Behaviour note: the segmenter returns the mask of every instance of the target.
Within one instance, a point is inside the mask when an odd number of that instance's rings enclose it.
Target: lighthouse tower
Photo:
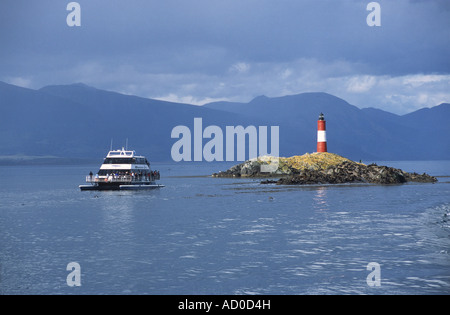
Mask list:
[[[319,118],[318,125],[317,147],[317,152],[321,153],[323,152],[327,152],[327,148],[326,131],[326,123],[323,112],[321,113]]]

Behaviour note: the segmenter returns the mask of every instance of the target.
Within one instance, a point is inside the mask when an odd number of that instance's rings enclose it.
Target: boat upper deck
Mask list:
[[[134,151],[128,151],[123,148],[121,149],[123,150],[114,150],[109,152],[107,156],[107,158],[132,158],[136,157],[136,152]],[[143,157],[141,156],[140,156],[141,158]]]
[[[145,169],[149,170],[150,164],[144,156],[140,156],[136,155],[135,151],[127,151],[122,148],[122,150],[110,151],[102,164],[101,169]]]

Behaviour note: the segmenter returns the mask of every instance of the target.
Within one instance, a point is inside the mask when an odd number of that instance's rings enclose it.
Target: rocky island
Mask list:
[[[330,184],[359,183],[382,184],[398,184],[412,182],[433,183],[438,182],[436,178],[427,174],[408,173],[402,170],[384,166],[379,166],[375,164],[367,165],[352,161],[336,154],[324,152],[320,153],[306,154],[302,156],[296,156],[289,158],[262,157],[257,159],[253,159],[241,164],[235,166],[224,172],[217,173],[212,175],[214,177],[229,177],[272,178],[280,178],[277,180],[264,180],[262,184],[293,185]],[[268,167],[271,168],[271,172],[260,171]]]

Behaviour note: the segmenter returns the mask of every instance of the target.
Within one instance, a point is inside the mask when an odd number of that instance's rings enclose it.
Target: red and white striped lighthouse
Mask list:
[[[326,121],[325,121],[323,113],[321,113],[319,118],[318,125],[317,147],[317,152],[321,153],[323,152],[327,152],[327,148],[326,129]]]

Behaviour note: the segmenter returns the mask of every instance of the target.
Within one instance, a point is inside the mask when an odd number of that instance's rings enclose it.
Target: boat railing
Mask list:
[[[153,176],[155,175],[147,176],[143,175],[139,176],[125,175],[119,175],[99,176],[89,175],[87,176],[86,177],[86,182],[89,183],[122,183],[145,182],[151,182],[159,179],[159,176]]]

